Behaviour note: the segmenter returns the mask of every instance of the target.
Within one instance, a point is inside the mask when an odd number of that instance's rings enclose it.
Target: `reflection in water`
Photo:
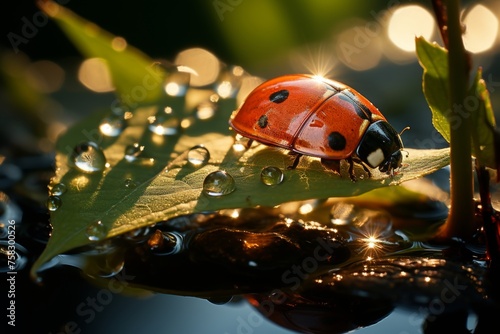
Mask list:
[[[329,211],[329,216],[322,222],[282,217],[278,209],[241,209],[177,217],[97,244],[70,255],[62,255],[52,265],[64,264],[79,267],[90,276],[112,277],[114,271],[125,271],[130,279],[127,284],[169,294],[190,295],[208,299],[214,303],[228,302],[232,296],[242,296],[260,313],[279,325],[294,331],[312,333],[341,333],[375,324],[390,315],[395,308],[402,308],[426,318],[429,326],[439,328],[440,319],[459,312],[466,320],[470,311],[479,313],[491,302],[484,248],[480,239],[466,243],[456,240],[443,244],[422,243],[413,233],[393,228],[391,213],[342,202],[331,203],[317,202],[309,213]],[[429,205],[430,210],[442,210],[442,207]]]

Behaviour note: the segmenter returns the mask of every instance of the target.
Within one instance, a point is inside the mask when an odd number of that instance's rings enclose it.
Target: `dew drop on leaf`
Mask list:
[[[86,142],[78,145],[74,148],[71,158],[73,163],[76,168],[83,172],[87,173],[91,173],[100,172],[104,170],[106,166],[106,159],[102,150],[96,143],[92,142]]]
[[[189,87],[191,75],[191,69],[181,66],[177,66],[170,64],[166,64],[165,62],[161,62],[156,64],[161,66],[165,69],[168,74],[164,83],[164,90],[167,95],[172,96],[184,96],[186,93]]]
[[[219,79],[215,82],[215,89],[218,95],[223,99],[232,98],[236,97],[242,82],[245,73],[244,69],[240,66],[232,66],[220,72]]]
[[[272,166],[268,166],[262,169],[260,177],[262,182],[266,185],[270,186],[277,185],[282,183],[284,179],[284,174],[280,168]]]
[[[86,230],[86,234],[88,238],[89,241],[98,241],[103,239],[106,235],[106,228],[102,222],[100,221],[95,221],[87,226]]]
[[[114,115],[105,118],[101,121],[99,127],[100,131],[104,136],[113,137],[119,136],[122,132],[126,125],[125,121],[122,116],[114,116]]]
[[[236,134],[235,139],[233,146],[233,150],[237,152],[241,152],[245,151],[248,147],[248,145],[249,139],[240,135],[241,134]]]
[[[130,178],[127,178],[125,181],[125,187],[128,188],[134,188],[138,185]]]
[[[234,179],[231,175],[224,171],[219,170],[211,173],[204,179],[203,186],[203,191],[206,195],[217,197],[229,194],[233,192],[236,188]]]
[[[178,134],[180,126],[180,120],[174,113],[172,108],[167,106],[160,112],[156,116],[152,116],[148,118],[149,124],[149,130],[154,133],[158,135],[169,136]]]
[[[127,114],[130,113],[130,109],[129,108],[125,103],[117,101],[119,102],[113,105],[112,104],[111,110],[113,115],[118,116],[125,119],[128,119]]]
[[[135,144],[128,145],[125,149],[125,159],[130,162],[132,162],[139,158],[140,156],[144,150],[144,146],[139,145],[139,143],[133,143]]]
[[[62,204],[62,200],[57,196],[50,196],[47,198],[46,205],[47,209],[52,212],[57,210]]]
[[[195,167],[198,167],[205,164],[209,161],[210,157],[210,154],[207,148],[202,145],[197,145],[193,147],[188,151],[187,158],[188,162]]]
[[[67,190],[67,188],[65,184],[63,183],[56,183],[58,184],[54,184],[50,190],[50,195],[55,196],[60,196],[66,192]]]

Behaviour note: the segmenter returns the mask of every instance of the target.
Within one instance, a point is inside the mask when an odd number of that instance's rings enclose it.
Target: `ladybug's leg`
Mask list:
[[[247,150],[248,149],[251,147],[251,146],[254,140],[252,139],[248,139],[248,140],[245,146]]]
[[[321,161],[322,165],[340,175],[340,160],[324,159],[322,157]]]
[[[366,173],[367,173],[369,178],[371,177],[371,173],[367,166],[362,162],[360,161],[359,163],[363,168]]]
[[[353,174],[354,162],[360,165],[363,169],[368,175],[369,179],[371,177],[371,173],[368,167],[360,160],[356,158],[347,158],[349,159],[345,159],[350,163],[349,172],[350,175],[352,180],[355,181],[356,179]]]
[[[349,163],[349,174],[352,181],[355,182],[356,180],[356,178],[354,174],[354,164],[355,162],[360,165],[361,165],[363,169],[368,175],[368,177],[371,177],[371,173],[367,166],[360,160],[350,157],[345,160]]]
[[[292,170],[296,168],[299,162],[301,157],[302,157],[302,154],[296,154],[296,155],[292,164],[292,165],[287,167],[288,170]]]
[[[356,175],[355,177],[353,170],[354,172],[354,162],[352,158],[350,157],[345,160],[349,163],[349,167],[348,172],[350,177],[353,182],[356,182]]]

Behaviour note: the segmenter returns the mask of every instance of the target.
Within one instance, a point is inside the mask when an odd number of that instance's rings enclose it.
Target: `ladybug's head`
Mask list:
[[[372,168],[376,168],[378,167],[381,172],[393,175],[393,170],[402,166],[402,153],[403,145],[400,136],[388,122],[380,120],[373,123],[368,127],[357,148],[356,153],[358,157]]]
[[[402,155],[401,150],[398,150],[393,153],[385,160],[379,165],[379,169],[381,172],[393,175],[393,170],[398,168],[401,167],[402,163]]]

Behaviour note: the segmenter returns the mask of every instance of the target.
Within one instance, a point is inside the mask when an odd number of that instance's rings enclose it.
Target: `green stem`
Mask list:
[[[471,158],[471,123],[461,116],[465,99],[467,95],[467,90],[469,79],[469,63],[462,39],[462,31],[460,20],[459,0],[447,0],[446,4],[448,23],[448,40],[449,82],[451,102],[451,110],[449,115],[450,125],[450,143],[451,193],[450,213],[439,234],[442,237],[468,237],[472,231],[474,214],[473,197],[473,172]]]

